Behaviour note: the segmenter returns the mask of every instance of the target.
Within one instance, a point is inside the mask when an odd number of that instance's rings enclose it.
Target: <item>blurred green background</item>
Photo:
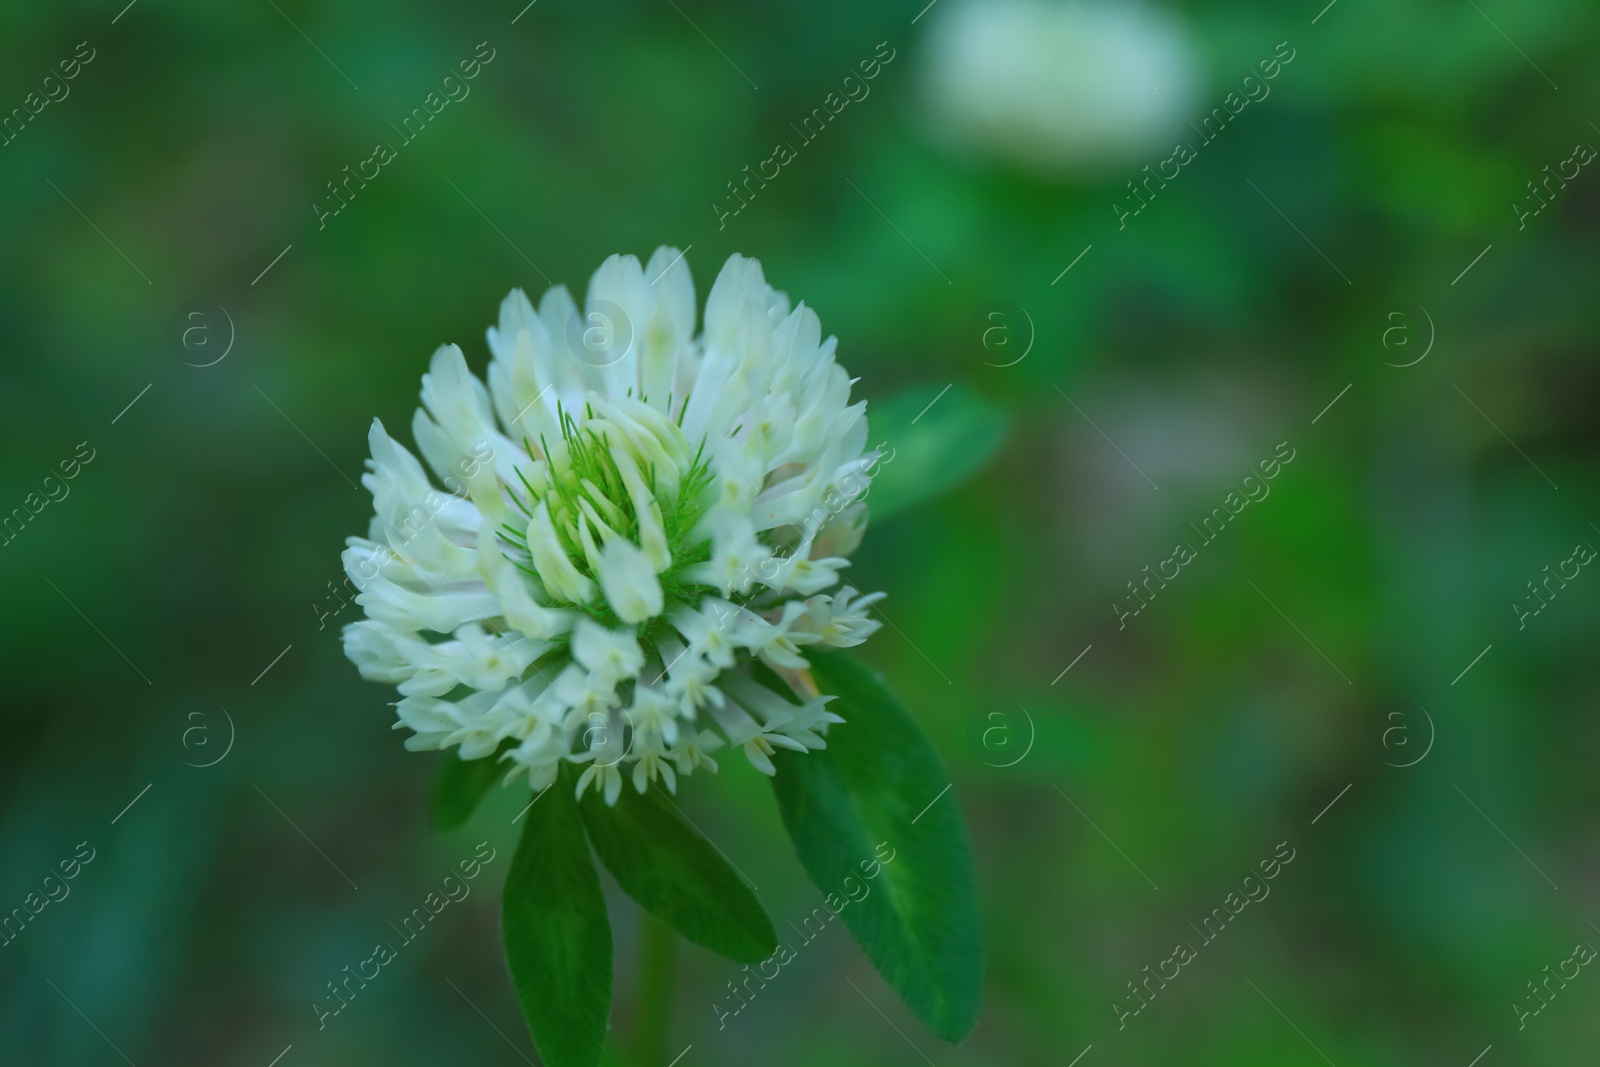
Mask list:
[[[1124,229],[1110,206],[1192,132],[1129,133],[1114,161],[1063,170],[959,146],[929,87],[942,76],[930,41],[958,2],[733,4],[700,1],[382,4],[358,0],[67,0],[0,10],[0,112],[21,106],[86,41],[94,57],[0,149],[0,510],[70,491],[11,528],[0,551],[8,673],[0,763],[0,909],[16,908],[83,841],[95,857],[0,953],[0,1063],[113,1064],[306,1064],[518,1064],[534,1056],[501,962],[497,901],[525,791],[505,790],[458,834],[430,832],[425,799],[439,756],[403,750],[384,687],[363,683],[342,656],[329,591],[344,536],[363,531],[372,508],[358,481],[370,419],[404,430],[431,350],[457,340],[480,371],[498,302],[511,287],[584,286],[605,255],[687,245],[700,299],[729,252],[760,257],[771,283],[816,308],[869,402],[992,406],[1010,421],[996,458],[962,487],[873,526],[849,576],[861,589],[888,589],[887,626],[866,645],[945,756],[975,841],[988,957],[986,1004],[974,1037],[954,1050],[919,1028],[840,928],[829,930],[723,1031],[712,1007],[737,968],[685,945],[671,1039],[685,1067],[718,1064],[1038,1064],[1097,1063],[1460,1065],[1590,1063],[1600,1036],[1600,977],[1584,972],[1537,1003],[1528,987],[1600,934],[1595,632],[1600,578],[1583,571],[1520,627],[1515,605],[1596,529],[1597,178],[1584,171],[1520,229],[1515,204],[1597,130],[1599,8],[1572,0],[1200,0],[1165,5],[1194,64],[1156,92],[1187,131],[1284,40],[1295,60]],[[780,930],[816,905],[760,775],[735,758],[680,789],[686,812],[753,880]],[[484,839],[499,851],[474,889],[320,1033],[311,1004]],[[1122,108],[1136,46],[1122,8],[1082,3],[1081,46],[1110,72],[1039,106],[1067,129]],[[324,230],[310,206],[486,40],[494,59]],[[883,41],[896,58],[748,207],[720,227],[716,203]],[[1284,841],[1295,861],[1123,1029],[1113,1005],[1231,892]],[[1211,545],[1190,531],[1283,441],[1296,457]],[[1123,629],[1111,604],[1184,540],[1199,554]],[[614,893],[619,1026],[631,1021],[637,909]],[[896,461],[975,446],[937,405]],[[75,479],[45,483],[86,442]]]

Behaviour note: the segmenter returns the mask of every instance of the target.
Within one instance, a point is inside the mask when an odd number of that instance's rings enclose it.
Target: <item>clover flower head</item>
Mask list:
[[[841,721],[809,679],[804,645],[857,645],[880,626],[866,611],[881,595],[834,588],[864,532],[866,494],[878,453],[868,451],[865,402],[850,403],[851,383],[813,311],[766,284],[758,261],[732,255],[710,290],[698,336],[694,287],[682,253],[663,246],[644,268],[633,256],[612,256],[594,273],[582,312],[563,285],[548,289],[536,309],[520,289],[511,291],[487,337],[492,356],[485,385],[454,344],[437,349],[423,383],[411,435],[442,491],[416,456],[373,421],[365,484],[376,508],[366,537],[350,538],[343,559],[366,617],[343,630],[344,650],[365,678],[399,687],[398,718],[410,749],[458,749],[463,760],[498,756],[539,790],[554,782],[563,761],[583,765],[577,792],[595,787],[613,804],[626,782],[642,793],[656,778],[675,790],[677,775],[716,766],[711,753],[735,745],[767,775],[774,751],[822,748],[828,724]],[[764,664],[805,700],[786,700],[757,677]]]
[[[1180,129],[1196,102],[1200,64],[1192,31],[1165,7],[1136,0],[1082,0],[953,0],[931,12],[927,44],[922,54],[921,82],[931,128],[941,141],[1051,177],[1090,175],[1123,164],[1143,161],[1148,153],[1171,147],[1169,137]]]

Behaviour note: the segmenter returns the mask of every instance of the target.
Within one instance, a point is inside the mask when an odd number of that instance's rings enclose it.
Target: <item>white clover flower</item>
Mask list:
[[[1192,35],[1178,18],[1166,10],[1134,0],[1112,4],[1100,0],[952,0],[934,9],[919,72],[933,130],[943,140],[1050,175],[1086,173],[1140,159],[1145,152],[1170,148],[1169,134],[1180,128],[1195,102],[1199,63]]]
[[[767,775],[775,749],[819,749],[832,714],[810,680],[803,645],[857,645],[879,626],[864,611],[883,594],[862,597],[849,587],[827,596],[865,529],[864,496],[878,454],[867,451],[865,402],[850,403],[851,379],[834,360],[835,338],[823,339],[816,313],[768,286],[757,261],[731,256],[709,292],[703,332],[695,336],[695,293],[683,255],[663,246],[643,269],[634,256],[611,256],[592,277],[583,317],[564,286],[547,290],[537,311],[520,289],[502,301],[485,387],[454,344],[438,349],[425,376],[412,436],[448,495],[435,488],[422,464],[374,420],[366,485],[376,509],[366,538],[350,538],[343,559],[367,618],[344,628],[344,648],[364,678],[398,686],[398,727],[409,728],[408,749],[459,748],[462,759],[500,756],[540,790],[554,782],[562,761],[584,765],[577,790],[595,786],[614,804],[626,780],[642,793],[658,777],[670,789],[723,746],[737,746]],[[754,678],[759,660],[810,699],[792,704]]]

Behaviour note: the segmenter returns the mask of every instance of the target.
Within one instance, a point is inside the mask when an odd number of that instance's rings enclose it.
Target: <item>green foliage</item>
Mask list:
[[[0,955],[0,1043],[6,1063],[71,1064],[110,1051],[63,995],[138,1064],[193,1062],[193,1029],[162,1020],[206,1019],[216,1062],[343,1063],[521,1063],[473,1004],[512,1037],[476,928],[500,900],[484,881],[421,942],[321,1033],[305,1002],[335,976],[317,961],[370,942],[466,851],[404,813],[427,808],[432,759],[400,749],[390,688],[360,679],[340,652],[340,628],[360,617],[336,555],[373,515],[359,480],[373,416],[404,442],[434,345],[455,340],[481,371],[485,329],[509,288],[584,287],[607,254],[688,246],[699,309],[729,252],[759,256],[771,282],[817,310],[893,458],[868,499],[874,522],[847,575],[894,619],[867,645],[954,773],[980,854],[988,992],[982,1026],[939,1067],[1079,1061],[1097,1067],[1118,1024],[1107,999],[1170,949],[1277,840],[1306,838],[1299,870],[1117,1038],[1123,1063],[1325,1064],[1245,981],[1247,976],[1341,1067],[1450,1062],[1565,1064],[1596,1037],[1580,981],[1520,1033],[1505,999],[1591,932],[1568,887],[1592,867],[1596,775],[1580,754],[1600,747],[1600,592],[1587,572],[1522,631],[1510,604],[1600,522],[1600,421],[1595,418],[1600,175],[1590,166],[1522,229],[1511,205],[1593,131],[1600,5],[1579,0],[1275,4],[1158,0],[1196,33],[1207,87],[1173,117],[1184,140],[1256,60],[1285,38],[1301,57],[1124,230],[1110,207],[1173,149],[1170,137],[1104,172],[1059,181],[945,151],[918,89],[945,4],[800,6],[555,4],[457,5],[141,3],[0,4],[8,115],[86,38],[99,56],[0,153],[0,327],[10,353],[0,391],[0,492],[6,517],[86,438],[99,456],[0,551],[10,681],[0,762],[0,847],[11,909],[70,845],[88,837],[102,855]],[[805,958],[728,1034],[702,1005],[727,991],[721,959],[679,974],[678,1067],[924,1064],[872,1010],[818,1012],[825,998],[856,996],[825,961]],[[908,446],[967,387],[1008,406],[1013,436],[973,485],[890,518]],[[790,855],[761,780],[732,753],[722,774],[681,785],[721,817],[713,836],[758,881],[780,932],[790,911],[775,871]],[[1304,455],[1124,631],[1109,608],[1279,439]],[[376,181],[343,187],[344,174],[484,38],[500,55]],[[740,184],[880,39],[900,55],[775,182]],[[999,296],[1025,304],[1039,341],[1020,364],[982,347],[979,311]],[[510,859],[526,794],[500,818],[486,802],[468,827]],[[199,350],[164,334],[201,299],[217,301]],[[759,198],[723,228],[710,206],[730,181]],[[310,208],[331,182],[358,197],[322,229]],[[1420,706],[1440,725],[1432,756],[1403,770],[1429,737]],[[1499,827],[1563,888],[1557,894],[1495,830]],[[903,385],[928,383],[892,428]],[[1154,491],[1094,426],[1161,485]],[[274,1048],[258,1020],[286,1020]],[[1352,981],[1388,994],[1352,1001]]]
[[[447,752],[436,777],[430,801],[431,818],[437,830],[445,831],[457,829],[467,822],[487,792],[506,771],[508,766],[500,762],[500,755],[516,743],[507,738],[491,756],[473,760],[458,759],[458,749]]]
[[[595,1067],[606,1037],[611,990],[612,938],[604,896],[574,795],[572,775],[565,773],[526,810],[524,828],[503,890],[502,913],[506,958],[516,991],[541,1057],[551,1067]]]
[[[871,518],[877,522],[897,512],[922,504],[956,488],[990,461],[1006,437],[1009,421],[1005,411],[960,384],[953,384],[941,397],[939,386],[911,388],[868,406],[872,445],[893,449],[874,477],[868,499]]]
[[[932,1031],[949,1042],[960,1042],[975,1025],[982,988],[983,962],[972,859],[964,819],[954,797],[943,796],[950,782],[931,745],[873,671],[845,653],[812,654],[813,671],[821,691],[839,696],[831,706],[847,720],[829,731],[827,749],[805,753],[781,752],[773,758],[778,770],[773,782],[785,825],[812,880],[825,894],[842,893],[846,877],[862,878],[860,864],[886,843],[894,860],[881,866],[876,889],[840,911],[846,926],[889,984]]]
[[[579,806],[594,849],[621,887],[651,914],[662,920],[684,937],[737,962],[754,963],[767,958],[776,948],[776,935],[769,917],[744,881],[701,834],[681,820],[654,789],[642,795],[625,786],[615,806],[607,807],[598,791],[591,791]]]

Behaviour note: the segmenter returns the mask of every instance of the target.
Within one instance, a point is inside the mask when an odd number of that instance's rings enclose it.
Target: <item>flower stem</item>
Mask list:
[[[675,935],[671,928],[648,913],[643,913],[640,937],[641,944],[634,1041],[634,1056],[637,1067],[665,1067],[667,1060],[667,1047],[674,979]]]

